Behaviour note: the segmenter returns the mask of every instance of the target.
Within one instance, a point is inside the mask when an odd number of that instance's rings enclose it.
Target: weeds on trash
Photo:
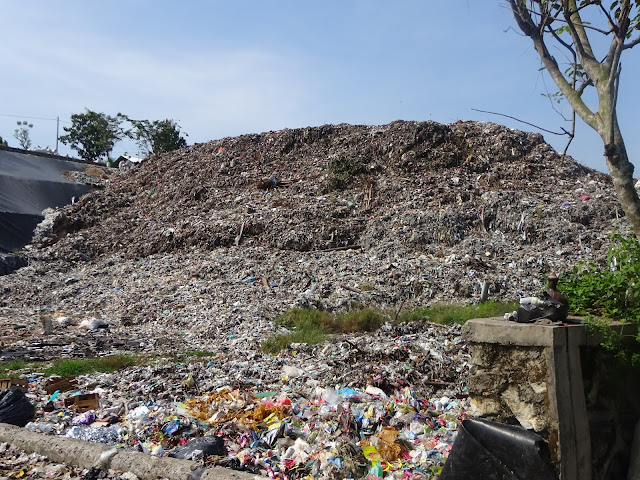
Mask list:
[[[277,335],[262,342],[262,349],[268,353],[276,353],[286,348],[293,343],[305,343],[309,345],[315,345],[324,341],[332,334],[341,334],[357,332],[371,332],[379,329],[387,322],[392,322],[394,313],[370,308],[351,310],[342,314],[334,315],[326,311],[314,309],[293,308],[278,316],[275,320],[276,324],[293,330],[290,334]],[[461,324],[472,318],[482,318],[502,315],[517,308],[518,301],[491,301],[476,305],[436,304],[432,306],[418,308],[402,312],[395,323],[428,321],[444,325],[449,325],[454,323]]]
[[[490,300],[486,302],[472,305],[441,304],[437,303],[427,307],[423,307],[408,311],[402,312],[397,319],[402,322],[425,320],[444,325],[449,325],[454,323],[463,324],[468,320],[475,318],[484,318],[501,316],[508,312],[515,310],[519,304],[518,301],[498,301]]]
[[[75,376],[95,372],[113,372],[137,364],[138,358],[134,356],[121,354],[110,356],[85,359],[60,359],[53,362],[51,366],[46,369],[45,373],[49,375],[58,375],[62,377]]]

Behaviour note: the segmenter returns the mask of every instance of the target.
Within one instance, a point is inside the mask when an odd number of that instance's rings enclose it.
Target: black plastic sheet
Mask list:
[[[42,210],[71,203],[72,196],[78,198],[89,190],[89,185],[70,181],[63,176],[63,172],[84,171],[86,164],[49,156],[40,156],[25,152],[0,149],[0,252],[6,253],[18,251],[32,239],[34,227],[43,219]]]
[[[495,480],[553,480],[557,478],[552,467],[548,446],[544,439],[538,435],[521,427],[502,424],[481,419],[470,419],[463,421],[439,479],[444,480],[490,479]]]
[[[23,427],[35,416],[35,408],[26,397],[25,394],[16,387],[0,392],[0,423],[5,423],[21,427]]]

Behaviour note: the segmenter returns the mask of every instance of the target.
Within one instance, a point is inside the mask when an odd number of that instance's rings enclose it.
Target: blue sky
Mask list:
[[[4,65],[0,91],[0,134],[12,146],[18,146],[13,136],[17,120],[27,119],[34,124],[31,135],[34,145],[55,147],[56,121],[58,115],[62,126],[68,126],[71,114],[83,112],[85,108],[111,115],[121,112],[137,119],[175,119],[186,133],[189,144],[248,133],[338,123],[377,125],[400,119],[449,123],[459,120],[491,121],[528,131],[536,129],[503,117],[476,112],[472,108],[504,113],[555,131],[567,126],[541,94],[556,91],[551,81],[539,70],[540,62],[528,39],[519,35],[505,0],[394,0],[325,0],[319,3],[306,0],[194,0],[182,2],[159,0],[64,1],[34,0],[27,2],[0,0],[0,56]],[[619,117],[630,156],[640,177],[640,141],[637,129],[638,96],[633,86],[640,73],[640,47],[625,53],[619,103]],[[582,163],[606,172],[600,138],[580,122],[578,134],[569,153]],[[567,139],[542,132],[546,140],[561,152]],[[137,154],[137,147],[132,143],[117,144],[114,153]],[[60,147],[61,154],[74,153],[65,146]]]

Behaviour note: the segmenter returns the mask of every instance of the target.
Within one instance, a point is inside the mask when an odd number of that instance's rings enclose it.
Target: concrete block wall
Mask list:
[[[637,380],[636,371],[624,364],[616,363],[611,355],[599,348],[600,338],[590,333],[584,324],[556,325],[520,324],[499,318],[470,320],[464,327],[463,334],[472,354],[469,391],[473,415],[509,424],[518,424],[537,433],[547,440],[557,474],[561,480],[611,480],[625,477],[629,462],[634,427],[640,418],[640,384]],[[619,324],[619,329],[630,328]]]

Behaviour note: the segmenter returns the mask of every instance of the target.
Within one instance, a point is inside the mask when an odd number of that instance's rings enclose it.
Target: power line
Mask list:
[[[49,121],[57,121],[57,119],[55,118],[32,117],[28,116],[22,116],[6,114],[0,114],[0,116],[7,117],[19,118],[28,119],[44,120]],[[64,123],[71,124],[71,122],[60,120],[61,123]]]

